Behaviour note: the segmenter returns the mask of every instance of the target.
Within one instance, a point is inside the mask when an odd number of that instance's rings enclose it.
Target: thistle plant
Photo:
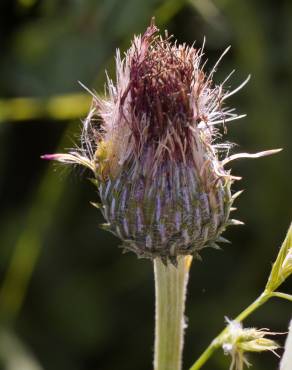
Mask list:
[[[241,118],[234,110],[225,106],[225,100],[239,90],[247,81],[231,92],[224,86],[230,75],[220,84],[214,84],[213,77],[219,63],[226,50],[208,74],[204,69],[204,48],[176,44],[166,33],[163,38],[159,33],[153,21],[143,35],[135,37],[129,49],[122,58],[118,50],[116,57],[116,82],[107,77],[106,95],[102,97],[92,93],[93,97],[92,107],[84,123],[80,147],[65,154],[46,155],[42,158],[55,160],[69,164],[78,164],[89,168],[94,176],[93,181],[98,190],[100,203],[93,203],[102,213],[106,221],[103,227],[117,236],[122,242],[123,249],[153,261],[155,274],[156,316],[154,370],[180,370],[182,365],[185,296],[189,271],[193,257],[198,258],[201,250],[208,246],[218,249],[218,243],[228,241],[221,236],[223,232],[229,225],[241,223],[230,218],[233,203],[238,194],[232,194],[231,185],[237,179],[225,165],[234,159],[244,157],[259,157],[277,152],[272,150],[255,154],[242,153],[229,156],[230,144],[222,142],[222,128],[228,122]],[[265,332],[254,331],[258,336],[254,340],[263,343]],[[218,343],[228,343],[227,333]],[[273,349],[275,344],[264,342]],[[287,266],[291,264],[291,260],[284,260]],[[284,279],[288,272],[282,272]]]

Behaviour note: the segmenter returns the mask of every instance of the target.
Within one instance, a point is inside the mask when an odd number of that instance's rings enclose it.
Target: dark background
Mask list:
[[[116,47],[126,50],[133,35],[144,31],[153,14],[160,29],[166,28],[181,42],[201,44],[205,35],[207,40],[206,49],[207,69],[211,68],[226,47],[232,44],[232,49],[224,59],[214,78],[219,84],[234,67],[236,71],[230,82],[234,88],[251,73],[252,78],[248,85],[227,103],[249,116],[229,125],[227,140],[238,143],[233,152],[251,152],[282,147],[284,151],[274,156],[255,160],[241,160],[233,164],[233,174],[243,176],[242,180],[234,185],[234,190],[246,189],[236,203],[236,217],[245,222],[245,226],[230,228],[224,235],[233,242],[222,251],[204,249],[202,262],[196,261],[192,267],[187,306],[188,325],[184,356],[184,369],[188,368],[224,324],[224,316],[232,318],[251,302],[263,289],[272,263],[289,225],[291,213],[291,167],[292,1],[254,0],[175,0],[171,1],[153,0],[0,0],[0,273],[0,348],[1,368],[6,370],[148,370],[152,368],[154,303],[153,275],[151,261],[138,259],[132,254],[122,255],[117,238],[97,228],[102,216],[88,202],[97,199],[96,189],[86,180],[90,174],[78,169],[73,171],[40,160],[40,155],[67,148],[77,141],[81,118],[85,117],[91,99],[78,84],[78,80],[99,92],[103,92],[106,68],[113,77],[114,55]],[[274,299],[245,321],[248,326],[267,327],[274,331],[286,331],[291,314],[291,303]],[[255,370],[273,370],[277,368],[278,358],[268,353],[249,357]],[[228,370],[229,360],[220,351],[205,365],[206,370]],[[281,289],[292,293],[291,278]]]

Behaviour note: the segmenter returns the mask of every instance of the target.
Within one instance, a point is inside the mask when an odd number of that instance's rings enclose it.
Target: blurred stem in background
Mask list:
[[[65,177],[61,181],[56,179],[55,173],[52,170],[52,164],[50,164],[40,184],[31,208],[28,212],[24,230],[21,233],[13,250],[11,259],[5,276],[0,289],[0,323],[13,323],[17,317],[22,306],[31,277],[41,251],[42,242],[49,227],[52,222],[66,184]],[[68,146],[68,137],[72,137],[74,123],[66,131],[60,143],[60,148]]]
[[[13,122],[44,118],[49,118],[57,120],[64,120],[77,119],[84,116],[87,112],[91,99],[88,94],[77,93],[75,94],[71,94],[56,96],[47,99],[35,98],[23,98],[1,99],[0,102],[0,122],[4,122],[9,121]]]

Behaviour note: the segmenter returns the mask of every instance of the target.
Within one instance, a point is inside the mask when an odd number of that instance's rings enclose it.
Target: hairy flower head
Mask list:
[[[130,48],[122,60],[118,50],[116,58],[116,81],[107,80],[107,97],[94,96],[92,108],[84,124],[81,150],[62,155],[55,155],[55,159],[69,163],[75,162],[84,165],[94,172],[102,206],[101,210],[107,222],[107,228],[122,239],[125,249],[135,251],[139,256],[154,258],[158,256],[164,261],[171,260],[174,264],[178,255],[196,254],[199,250],[208,245],[216,246],[217,241],[224,240],[219,236],[228,225],[236,222],[228,219],[234,197],[231,196],[230,187],[234,177],[223,167],[227,162],[241,156],[260,156],[271,152],[260,153],[256,155],[241,154],[220,160],[219,152],[230,147],[226,144],[217,144],[220,137],[219,125],[241,117],[224,106],[224,100],[236,91],[229,92],[224,89],[223,84],[215,85],[212,79],[219,60],[208,75],[204,70],[202,64],[203,50],[176,43],[159,35],[156,27],[153,22],[143,35],[135,37]]]

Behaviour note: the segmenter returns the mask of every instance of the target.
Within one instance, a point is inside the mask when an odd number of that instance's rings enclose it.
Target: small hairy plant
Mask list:
[[[218,243],[227,241],[221,235],[228,225],[241,223],[230,218],[233,202],[239,194],[232,194],[231,185],[236,179],[225,166],[232,160],[242,157],[254,158],[275,153],[279,150],[272,150],[255,154],[242,153],[229,156],[230,144],[222,142],[220,127],[224,127],[225,123],[242,117],[225,106],[225,101],[245,84],[248,79],[231,93],[224,86],[230,75],[219,86],[214,83],[213,76],[221,59],[228,49],[222,55],[209,74],[204,71],[204,49],[180,45],[167,36],[161,37],[153,21],[143,35],[135,37],[123,59],[117,51],[116,60],[116,81],[107,78],[106,97],[93,95],[92,107],[84,123],[80,147],[65,154],[44,155],[44,159],[51,159],[70,164],[77,164],[87,167],[93,172],[100,199],[100,204],[94,203],[101,211],[107,223],[102,226],[121,239],[125,250],[134,252],[140,257],[145,257],[154,261],[156,295],[156,324],[154,370],[181,370],[181,357],[183,342],[185,293],[192,256],[198,257],[201,250],[208,246],[218,248]],[[242,353],[243,347],[249,344],[258,345],[258,349],[276,349],[274,342],[264,338],[266,332],[250,329],[255,338],[248,341],[236,341],[237,347],[226,333],[221,343],[227,352],[228,343],[232,345],[232,353]],[[247,331],[239,327],[240,336],[246,335]],[[243,366],[243,356],[236,360],[232,359]],[[235,352],[234,348],[240,348],[240,352]]]

